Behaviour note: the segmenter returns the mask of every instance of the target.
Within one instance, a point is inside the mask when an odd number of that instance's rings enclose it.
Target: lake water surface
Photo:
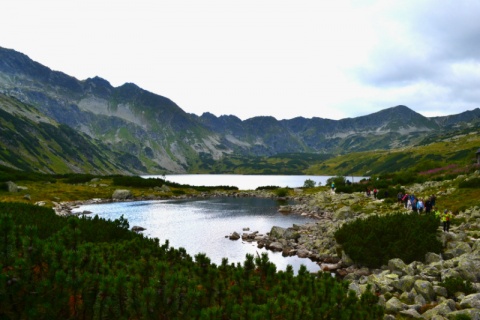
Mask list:
[[[272,199],[256,198],[232,198],[216,198],[196,200],[168,200],[129,202],[123,202],[82,206],[73,210],[76,212],[91,211],[93,215],[112,220],[117,219],[122,215],[129,221],[130,227],[139,226],[146,228],[143,234],[153,238],[159,238],[162,244],[168,239],[170,246],[177,248],[183,247],[192,257],[198,253],[205,253],[213,263],[220,265],[223,257],[228,258],[229,263],[243,263],[247,253],[255,255],[268,252],[269,260],[276,264],[278,270],[285,270],[287,265],[291,265],[296,273],[303,263],[310,271],[319,271],[319,266],[310,260],[296,257],[284,257],[280,254],[257,248],[256,243],[248,243],[241,240],[233,241],[225,237],[236,231],[242,235],[244,228],[264,234],[270,231],[273,226],[290,227],[294,224],[303,224],[314,219],[295,215],[286,215],[278,212],[278,202]]]
[[[228,174],[179,174],[175,175],[168,175],[162,176],[156,175],[142,176],[146,178],[164,178],[169,181],[181,184],[187,184],[195,186],[235,186],[242,190],[254,190],[261,186],[268,186],[289,187],[293,188],[302,187],[307,179],[313,180],[315,184],[325,186],[327,179],[332,176],[299,175],[250,175]],[[355,178],[355,182],[361,179],[359,178]]]
[[[257,248],[256,243],[245,243],[241,240],[233,241],[225,237],[236,231],[241,235],[244,228],[249,228],[250,232],[257,231],[262,234],[269,232],[273,226],[290,227],[294,224],[303,224],[315,220],[297,215],[286,215],[278,212],[279,203],[275,199],[251,198],[242,197],[236,198],[226,198],[167,200],[113,203],[81,206],[73,212],[91,211],[103,218],[113,220],[118,219],[122,215],[129,221],[130,227],[139,226],[146,228],[143,234],[149,237],[158,238],[162,244],[168,239],[171,247],[178,248],[183,247],[192,257],[199,253],[205,253],[213,263],[219,265],[224,257],[231,263],[244,263],[246,254],[260,255],[264,252],[268,253],[270,261],[274,262],[279,270],[285,270],[287,265],[291,265],[296,272],[303,263],[310,271],[319,271],[319,266],[310,260],[296,257],[284,257],[280,254]],[[235,186],[242,190],[254,190],[260,186],[273,186],[297,188],[303,186],[305,180],[310,179],[324,187],[329,176],[312,176],[304,175],[292,176],[270,175],[198,174],[183,174],[181,175],[153,176],[144,176],[144,178],[157,177],[173,182],[197,186]],[[364,177],[349,177],[351,181],[356,182]]]

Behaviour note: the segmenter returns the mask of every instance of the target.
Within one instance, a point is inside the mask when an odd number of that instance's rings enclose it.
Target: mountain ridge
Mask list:
[[[470,110],[457,115],[428,118],[403,105],[392,107],[364,116],[334,120],[315,117],[310,119],[301,117],[285,120],[278,120],[271,116],[255,117],[243,120],[233,115],[216,116],[207,112],[199,116],[187,113],[170,99],[143,89],[131,82],[114,88],[107,80],[97,76],[82,81],[58,71],[54,71],[32,60],[22,53],[0,47],[0,91],[4,96],[13,98],[35,108],[42,117],[66,126],[89,137],[93,141],[101,141],[103,147],[116,154],[128,154],[138,164],[137,168],[129,167],[130,172],[158,173],[165,172],[182,173],[194,171],[201,167],[205,169],[215,162],[232,156],[251,157],[271,156],[281,153],[304,153],[333,154],[380,149],[386,150],[403,146],[414,145],[429,135],[447,129],[475,126],[480,120],[480,109]]]

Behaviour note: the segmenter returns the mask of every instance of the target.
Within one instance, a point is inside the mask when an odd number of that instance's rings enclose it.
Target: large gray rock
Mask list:
[[[339,220],[343,220],[354,217],[354,213],[353,212],[349,206],[345,206],[335,211],[333,215],[335,219]]]
[[[400,275],[405,274],[405,270],[407,266],[401,259],[397,258],[396,258],[388,261],[388,267],[390,271],[391,272]]]
[[[471,294],[467,296],[466,296],[461,300],[460,305],[463,308],[478,308],[480,311],[480,293],[474,293],[476,294]]]
[[[115,190],[112,196],[112,199],[117,200],[125,200],[133,198],[133,195],[131,191],[129,190],[122,189],[118,189],[116,190]]]
[[[267,248],[273,251],[283,251],[283,244],[279,242],[274,242],[270,244]]]
[[[451,259],[457,257],[458,257],[464,254],[469,253],[473,250],[471,248],[467,243],[463,242],[449,242],[447,248],[444,252],[444,257],[447,259]]]
[[[268,234],[272,237],[277,238],[283,238],[285,233],[286,229],[278,226],[273,226],[271,229],[270,234]]]
[[[463,279],[468,280],[473,282],[477,282],[480,278],[480,260],[473,259],[476,258],[468,255],[463,255],[460,259],[458,264],[457,271]]]
[[[435,253],[428,252],[425,256],[425,262],[426,264],[430,264],[435,262],[439,262],[443,260],[441,256]]]
[[[433,288],[433,284],[428,281],[422,280],[416,280],[414,284],[414,288],[418,294],[422,295],[428,303],[435,300],[435,292]]]
[[[289,240],[294,239],[298,239],[300,236],[299,232],[293,228],[287,228],[284,233],[283,236],[285,239]]]
[[[394,286],[394,287],[402,292],[409,292],[413,289],[416,279],[412,276],[405,276],[399,279],[399,280],[392,282],[392,286]]]
[[[18,187],[14,182],[10,181],[9,181],[5,183],[7,187],[8,192],[18,192]]]
[[[230,240],[236,240],[240,239],[240,235],[239,233],[235,231],[235,232],[232,233],[229,237]]]
[[[406,318],[417,319],[423,319],[422,315],[418,313],[419,312],[414,309],[409,309],[401,311],[400,310],[400,314]]]
[[[445,317],[452,312],[455,311],[455,302],[452,300],[445,300],[445,301],[441,303],[435,307],[429,310],[422,314],[423,318],[426,319],[439,319],[439,316]]]
[[[398,298],[394,297],[393,297],[387,301],[386,304],[385,309],[386,313],[390,313],[390,314],[399,312],[406,309],[407,307],[407,305],[401,302]]]

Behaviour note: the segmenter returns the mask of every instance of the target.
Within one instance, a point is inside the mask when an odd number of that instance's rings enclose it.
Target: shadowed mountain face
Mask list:
[[[80,151],[106,161],[93,162],[99,172],[161,173],[168,172],[182,173],[231,156],[270,156],[282,153],[341,153],[379,149],[387,149],[416,144],[430,134],[445,130],[478,124],[480,117],[480,109],[446,117],[426,118],[405,106],[396,106],[366,116],[336,120],[317,118],[307,119],[301,117],[279,121],[272,117],[256,117],[242,121],[233,115],[217,117],[209,113],[198,116],[186,113],[170,99],[144,90],[131,83],[113,88],[108,81],[98,77],[81,80],[50,69],[32,60],[22,53],[0,47],[0,110],[4,111],[2,119],[5,126],[16,121],[31,121],[27,126],[38,128],[48,123],[57,128],[63,128],[63,134],[73,136],[71,145],[74,151],[78,148],[73,142],[83,139],[88,143]],[[6,135],[20,137],[14,133],[21,131],[17,123],[8,127],[13,131],[2,131],[1,143],[4,148],[12,148],[7,143]],[[77,172],[91,170],[81,166],[79,161],[74,167]],[[61,170],[47,165],[41,171]],[[33,155],[36,151],[28,149],[21,154]],[[61,133],[55,132],[50,138],[55,141]],[[1,159],[6,163],[22,168],[6,159]],[[124,163],[116,163],[120,157]]]

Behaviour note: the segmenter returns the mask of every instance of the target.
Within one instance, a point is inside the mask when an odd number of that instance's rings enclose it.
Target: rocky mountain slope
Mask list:
[[[299,153],[336,154],[379,149],[389,149],[416,144],[429,135],[454,128],[479,125],[480,109],[446,117],[427,118],[404,106],[392,107],[370,115],[339,120],[317,118],[307,119],[301,117],[279,121],[272,117],[256,117],[242,121],[234,116],[215,116],[209,113],[198,116],[187,113],[169,99],[142,89],[130,82],[115,88],[109,82],[98,77],[80,80],[37,63],[21,53],[0,47],[0,92],[7,99],[13,98],[34,108],[38,116],[68,127],[92,142],[101,141],[103,151],[126,155],[135,160],[122,169],[131,172],[156,173],[173,172],[177,173],[192,172],[198,168],[232,156],[250,157],[255,156],[270,156],[282,153]],[[99,163],[100,171],[113,172],[123,165],[115,163],[112,168]],[[5,110],[6,106],[1,102],[0,109]],[[35,157],[34,153],[27,152],[28,156]]]
[[[147,170],[137,158],[127,153],[119,152],[114,152],[100,142],[92,140],[89,136],[76,131],[67,125],[61,124],[41,113],[36,109],[13,98],[0,94],[0,144],[0,165],[5,165],[23,170],[49,173],[68,172],[99,174],[120,173],[140,173]]]

